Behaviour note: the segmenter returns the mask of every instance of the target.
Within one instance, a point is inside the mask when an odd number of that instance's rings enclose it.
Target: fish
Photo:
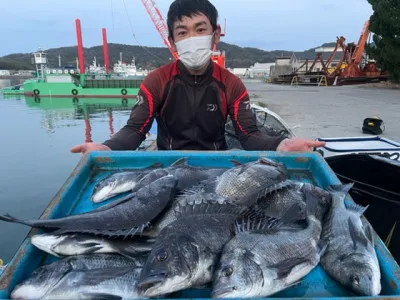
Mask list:
[[[55,287],[44,295],[41,299],[45,300],[62,299],[91,299],[95,300],[100,299],[129,299],[142,298],[136,287],[136,283],[143,268],[133,268],[129,266],[127,267],[123,267],[91,270],[85,271],[73,271],[66,274]]]
[[[281,219],[293,205],[297,205],[299,209],[296,220],[292,222],[305,221],[307,216],[306,201],[305,197],[308,192],[313,194],[327,205],[330,205],[331,198],[331,194],[323,189],[313,184],[295,181],[290,181],[288,185],[265,196],[259,199],[253,209],[261,210],[265,215]]]
[[[158,216],[172,198],[176,185],[176,179],[171,174],[158,179],[134,193],[122,199],[112,202],[92,211],[88,212],[56,219],[22,220],[17,219],[9,215],[0,216],[0,220],[18,223],[33,227],[47,229],[52,229],[54,234],[77,233],[84,233],[108,236],[115,236],[128,237],[142,231],[148,225],[150,221]]]
[[[284,187],[290,184],[287,172],[281,164],[265,158],[261,158],[257,161],[238,165],[235,167],[229,169],[214,180],[205,180],[195,188],[202,188],[204,192],[212,192],[232,201],[234,203],[238,205],[244,205],[249,206],[255,204],[259,198],[263,197],[273,191]]]
[[[280,228],[298,212],[298,208],[295,204],[279,222],[268,222],[246,221],[236,224],[236,235],[224,246],[223,251],[214,275],[212,294],[212,298],[241,298],[264,297],[277,293],[293,285],[310,272],[319,262],[321,251],[318,247],[320,236],[322,230],[321,217],[327,210],[327,206],[310,192],[307,196],[307,226],[301,230],[280,230]]]
[[[135,188],[137,184],[142,178],[155,169],[159,169],[162,165],[159,163],[153,163],[150,167],[136,170],[120,172],[115,173],[110,175],[103,179],[95,185],[91,198],[93,202],[98,203],[102,202],[111,198],[119,194],[130,191]]]
[[[240,206],[227,203],[223,204],[213,203],[203,203],[183,206],[176,209],[178,216],[177,220],[165,227],[159,234],[144,266],[138,283],[138,287],[144,297],[154,297],[192,287],[204,285],[211,282],[213,271],[223,247],[233,236],[232,225],[235,221],[246,209]]]
[[[176,214],[175,209],[181,206],[192,205],[204,203],[216,203],[223,204],[229,201],[228,200],[214,193],[205,193],[200,189],[191,189],[186,191],[186,192],[175,197],[173,201],[164,210],[157,218],[150,222],[150,225],[143,231],[142,235],[153,238],[158,236],[161,230],[173,222],[178,218]]]
[[[326,250],[321,258],[321,264],[324,269],[331,277],[357,294],[365,296],[376,296],[380,294],[381,290],[381,275],[379,264],[374,246],[374,242],[373,231],[370,225],[362,222],[361,217],[368,207],[363,207],[354,203],[345,205],[345,198],[353,184],[331,186],[329,190],[332,192],[332,205],[328,213],[324,224],[321,242],[326,248]]]
[[[121,267],[142,268],[146,260],[147,256],[140,255],[133,258],[126,258],[119,255],[111,254],[92,254],[90,255],[85,255],[73,256],[61,259],[58,260],[50,264],[44,265],[34,270],[30,277],[23,281],[14,288],[11,294],[11,299],[38,299],[42,298],[57,285],[57,283],[69,273],[73,271],[82,271]]]
[[[215,178],[223,173],[229,169],[225,168],[212,168],[204,167],[189,165],[187,158],[181,158],[176,161],[171,165],[165,169],[169,174],[175,176],[178,181],[177,187],[177,191],[183,191],[199,184],[205,180],[209,180]]]
[[[33,235],[31,238],[31,243],[38,248],[45,252],[58,257],[88,254],[107,253],[114,253],[129,257],[135,257],[137,254],[142,253],[150,252],[155,239],[150,239],[134,237],[133,239],[108,239],[103,237],[99,237],[87,234],[68,234],[62,235],[46,234]]]

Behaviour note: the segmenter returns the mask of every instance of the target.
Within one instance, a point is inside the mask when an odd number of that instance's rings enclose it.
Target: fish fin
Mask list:
[[[131,250],[127,248],[123,248],[125,249],[117,249],[117,251],[116,252],[122,256],[123,256],[129,259],[137,259],[138,255],[146,253],[147,252],[138,252],[133,249]],[[151,251],[151,247],[148,251],[149,254]]]
[[[88,299],[105,300],[119,300],[123,299],[123,297],[115,295],[102,293],[81,293],[82,296],[84,296],[84,299]]]
[[[262,157],[262,158],[260,157],[258,161],[261,164],[270,166],[278,168],[285,169],[284,165],[278,162],[268,158]]]
[[[367,209],[368,209],[369,205],[368,205],[364,207],[355,203],[351,203],[345,202],[345,206],[347,209],[352,211],[356,213],[360,216],[364,214]]]
[[[88,228],[78,228],[70,227],[60,228],[53,232],[51,233],[56,235],[60,235],[68,233],[79,233],[92,234],[97,236],[116,237],[123,237],[124,239],[130,236],[134,236],[142,233],[144,229],[148,227],[151,223],[147,223],[145,224],[127,229],[118,229],[112,230]]]
[[[369,224],[367,223],[363,225],[365,235],[370,242],[374,247],[375,243],[373,232],[372,226]]]
[[[236,167],[243,165],[242,163],[236,160],[231,160],[229,161],[233,163],[232,164]]]
[[[237,234],[241,232],[245,232],[262,233],[266,234],[275,231],[281,226],[281,222],[277,219],[271,217],[270,220],[248,221],[243,220],[239,221],[236,221],[234,225],[234,233]]]
[[[175,161],[175,162],[170,165],[170,167],[174,167],[183,165],[187,165],[188,161],[188,158],[184,157],[185,158],[181,158]]]
[[[143,174],[137,177],[138,180],[137,180],[136,184],[132,190],[130,191],[133,192],[138,192],[140,189],[145,187],[155,181],[165,176],[168,176],[169,174],[166,170],[162,169],[163,170],[153,170],[153,171],[146,174]]]
[[[357,244],[361,244],[363,246],[367,246],[368,244],[368,240],[364,234],[364,233],[359,231],[350,216],[348,219],[348,224],[351,238],[353,242],[353,246],[355,251],[357,248]]]
[[[282,223],[280,220],[274,217],[270,217],[265,215],[262,210],[248,210],[243,213],[236,221],[234,225],[234,230],[235,234],[242,232],[248,232],[265,233],[272,232],[276,230],[281,227]]]
[[[283,189],[292,185],[293,183],[293,182],[289,180],[286,180],[282,181],[269,187],[261,192],[258,198],[264,197],[267,195],[272,193],[273,192]]]
[[[353,187],[354,183],[350,183],[350,184],[341,185],[343,184],[334,185],[329,185],[326,189],[327,191],[332,193],[339,192],[343,193],[347,195],[347,194],[351,189]]]
[[[221,204],[217,202],[205,202],[198,204],[189,204],[183,205],[180,202],[174,209],[175,216],[178,218],[193,215],[218,214],[228,214],[239,215],[243,213],[246,209],[245,207],[237,205],[230,203],[225,203]]]
[[[123,197],[101,206],[89,212],[91,213],[95,212],[104,211],[109,209],[126,202],[131,200],[136,196],[136,192],[132,192]]]
[[[33,226],[34,225],[30,222],[31,221],[18,219],[8,214],[4,214],[6,215],[0,216],[0,220],[2,221],[14,223],[17,223],[29,226]]]
[[[202,184],[198,184],[200,185],[197,185],[188,189],[183,190],[176,198],[177,201],[179,202],[183,200],[185,200],[185,198],[195,195],[197,195],[204,192],[204,187]]]
[[[321,239],[318,244],[318,253],[317,258],[318,256],[318,262],[322,256],[324,256],[325,253],[327,249],[328,245],[329,244],[321,242]]]
[[[277,278],[275,279],[281,279],[289,275],[293,268],[303,263],[309,262],[309,259],[308,259],[301,257],[295,257],[293,258],[286,259],[282,261],[281,261],[274,265],[270,265],[269,268],[273,268],[277,270]]]
[[[159,168],[163,168],[163,164],[159,162],[156,162],[147,167],[148,168],[152,168],[156,169]]]

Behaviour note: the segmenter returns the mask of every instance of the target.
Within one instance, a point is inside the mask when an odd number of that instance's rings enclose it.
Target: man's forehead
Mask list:
[[[192,17],[184,16],[180,19],[176,20],[174,23],[174,28],[185,26],[186,27],[194,26],[199,25],[205,25],[203,24],[211,25],[209,19],[205,15],[201,13],[198,13],[191,16]]]

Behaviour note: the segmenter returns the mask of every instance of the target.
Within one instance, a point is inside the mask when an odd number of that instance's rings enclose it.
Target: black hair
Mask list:
[[[176,21],[181,20],[183,16],[191,17],[200,13],[204,14],[209,20],[211,24],[214,31],[218,28],[217,27],[218,11],[212,3],[207,0],[175,0],[170,6],[168,13],[167,20],[168,29],[170,37],[173,38],[173,26]]]

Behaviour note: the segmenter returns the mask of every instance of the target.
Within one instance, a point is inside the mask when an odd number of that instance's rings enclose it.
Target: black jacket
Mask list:
[[[247,91],[241,80],[227,70],[222,68],[218,64],[211,63],[203,75],[197,76],[191,75],[181,62],[177,61],[155,70],[146,77],[140,87],[137,100],[126,126],[104,143],[113,150],[134,150],[141,144],[155,119],[157,120],[157,145],[159,150],[227,150],[225,138],[225,125],[228,114],[232,120],[243,149],[248,150],[275,150],[284,137],[270,137],[265,135],[258,130],[250,105]]]

